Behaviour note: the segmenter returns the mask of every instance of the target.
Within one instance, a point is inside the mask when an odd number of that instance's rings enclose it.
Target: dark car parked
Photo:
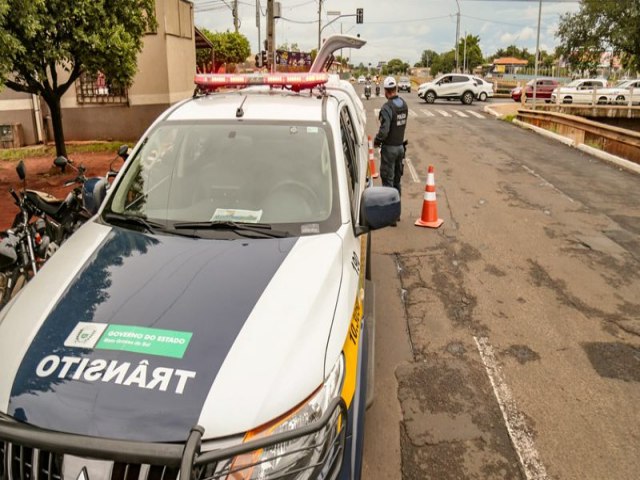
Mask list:
[[[538,79],[536,87],[536,98],[549,100],[554,89],[559,87],[559,82],[553,79]],[[526,98],[533,98],[534,94],[533,92],[534,80],[530,80],[524,87]],[[517,87],[511,91],[511,96],[513,100],[517,102],[521,101],[523,89],[522,87]]]

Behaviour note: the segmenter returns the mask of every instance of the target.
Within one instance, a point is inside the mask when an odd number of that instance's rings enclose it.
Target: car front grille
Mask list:
[[[2,442],[0,446],[0,457],[2,461],[0,465],[0,480],[63,480],[63,455],[6,442]],[[178,469],[160,465],[151,465],[132,463],[113,462],[110,475],[110,480],[176,480],[178,475]]]
[[[0,414],[0,480],[208,480],[246,478],[298,480],[303,479],[331,480],[336,478],[343,464],[348,421],[346,404],[340,397],[333,400],[320,418],[309,424],[224,448],[202,452],[200,448],[204,428],[197,426],[192,428],[185,443],[162,444],[90,437],[42,430],[22,423]]]
[[[62,470],[64,456],[59,454],[2,441],[0,445],[0,480],[63,480]],[[114,462],[110,464],[111,470],[109,480],[176,480],[178,476],[178,469],[160,465],[150,465],[135,463]]]
[[[0,480],[62,480],[61,472],[62,456],[46,451],[5,442],[0,444],[0,454],[2,457],[2,464],[0,464]]]

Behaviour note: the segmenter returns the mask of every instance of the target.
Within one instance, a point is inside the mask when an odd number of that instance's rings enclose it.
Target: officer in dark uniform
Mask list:
[[[405,149],[404,132],[407,127],[407,118],[409,114],[409,108],[404,100],[398,96],[396,79],[392,77],[386,77],[383,84],[384,92],[387,101],[380,110],[380,129],[373,142],[374,147],[380,147],[380,178],[384,187],[394,187],[400,194],[400,181],[404,168],[403,164]]]
[[[408,107],[405,101],[397,95],[397,85],[394,77],[386,77],[383,83],[384,91],[387,101],[381,109],[379,116],[380,127],[374,141],[374,147],[381,147],[381,158],[380,175],[383,186],[395,187],[401,193],[401,178],[403,171],[403,163],[405,152],[404,136],[408,115]]]

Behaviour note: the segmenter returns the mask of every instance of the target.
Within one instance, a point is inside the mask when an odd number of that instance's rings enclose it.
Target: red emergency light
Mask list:
[[[327,73],[279,74],[196,74],[194,83],[205,90],[215,90],[219,88],[242,88],[252,86],[266,86],[288,88],[297,92],[304,89],[310,89],[328,82],[329,78]]]

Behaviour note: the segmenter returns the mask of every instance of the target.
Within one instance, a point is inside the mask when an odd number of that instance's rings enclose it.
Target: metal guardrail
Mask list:
[[[640,133],[634,131],[608,125],[572,115],[548,111],[520,109],[517,116],[518,120],[555,133],[571,139],[576,144],[584,144],[623,158],[640,165]]]

